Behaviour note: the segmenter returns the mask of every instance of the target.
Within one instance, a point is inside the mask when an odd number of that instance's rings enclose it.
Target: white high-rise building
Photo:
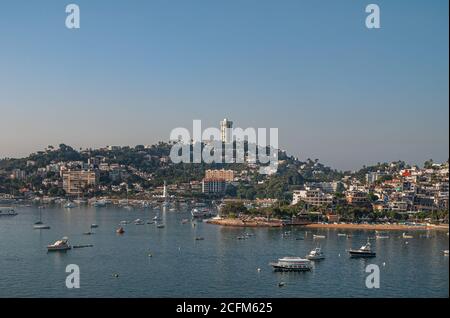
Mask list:
[[[231,137],[231,131],[233,123],[234,122],[230,121],[225,118],[224,120],[220,122],[221,140],[224,143],[228,143],[232,142]]]

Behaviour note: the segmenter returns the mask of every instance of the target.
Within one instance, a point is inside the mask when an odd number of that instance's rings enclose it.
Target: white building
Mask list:
[[[232,139],[232,133],[231,131],[233,123],[232,121],[229,121],[225,118],[224,120],[220,122],[221,140],[224,143],[228,143],[232,142],[231,137]]]

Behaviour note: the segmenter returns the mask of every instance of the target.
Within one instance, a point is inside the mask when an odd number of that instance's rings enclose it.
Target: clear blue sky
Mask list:
[[[192,119],[202,119],[205,126],[218,126],[218,121],[225,117],[232,119],[239,127],[279,127],[280,147],[303,159],[314,158],[339,169],[356,169],[365,164],[394,160],[421,163],[429,157],[441,162],[448,159],[449,126],[448,1],[374,0],[307,1],[293,0],[154,0],[144,1],[56,0],[34,1],[2,0],[0,7],[0,156],[22,156],[51,144],[65,143],[77,147],[148,144],[167,139],[172,128],[185,127],[192,129]],[[365,29],[365,5],[376,2],[381,8],[381,30]],[[73,2],[81,8],[81,29],[74,31],[65,28],[65,5]]]

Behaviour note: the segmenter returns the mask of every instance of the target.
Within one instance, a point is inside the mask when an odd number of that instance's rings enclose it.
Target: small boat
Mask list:
[[[340,237],[347,237],[347,234],[343,233],[338,233],[337,236]]]
[[[324,235],[313,235],[313,239],[323,239],[327,237]]]
[[[74,245],[72,248],[76,249],[81,248],[93,247],[93,245],[91,244],[88,244],[84,245]]]
[[[42,223],[40,224],[34,224],[33,227],[35,229],[50,229],[50,226]]]
[[[349,250],[348,251],[351,257],[375,257],[376,255],[376,253],[371,251],[371,246],[370,242],[368,242],[360,248],[356,250],[351,249]]]
[[[389,236],[377,234],[376,237],[376,239],[388,239],[389,237]]]
[[[325,259],[325,256],[321,250],[320,246],[309,252],[309,254],[305,257],[309,260],[320,260]]]
[[[404,232],[402,235],[402,238],[409,239],[415,238],[411,235],[409,235]]]
[[[163,228],[166,226],[163,224],[157,224],[157,228]]]
[[[449,250],[443,250],[443,254],[447,256],[449,255]]]
[[[146,223],[140,219],[136,219],[134,222],[135,225],[143,225]]]
[[[161,219],[158,215],[152,218],[154,219],[152,220],[156,221],[160,221]]]
[[[18,214],[13,208],[9,207],[0,207],[0,216],[16,216]]]
[[[154,224],[156,222],[154,221],[147,221],[147,224]]]
[[[93,232],[89,232],[91,231],[87,232],[84,232],[83,235],[92,235],[95,233]]]
[[[238,236],[237,239],[240,240],[244,240],[248,238],[245,236]]]
[[[47,246],[47,250],[50,251],[65,251],[71,249],[71,247],[68,243],[68,238],[66,237],[64,237],[60,240],[59,240],[52,244]]]
[[[123,228],[124,227],[119,227],[116,231],[117,234],[123,234],[125,232]]]
[[[200,240],[204,240],[204,238],[202,237],[196,237],[195,240],[199,241]]]
[[[303,259],[299,257],[286,257],[282,258],[280,258],[277,262],[273,262],[269,264],[274,268],[275,271],[310,271],[312,267],[311,262],[307,259]]]
[[[43,210],[39,209],[39,221],[35,222],[33,226],[34,229],[40,229],[38,230],[45,229],[50,229],[50,226],[47,225],[42,222],[42,211]]]
[[[65,208],[69,209],[77,207],[75,206],[77,205],[72,202],[69,202],[65,204],[64,207]]]
[[[181,221],[182,224],[186,224],[190,221],[188,219],[184,219]]]
[[[98,228],[98,225],[96,224],[91,224],[90,227],[93,228]]]
[[[130,223],[131,222],[127,221],[124,220],[120,222],[120,225],[126,225]]]

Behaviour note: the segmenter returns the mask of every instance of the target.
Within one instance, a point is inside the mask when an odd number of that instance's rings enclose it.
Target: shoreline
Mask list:
[[[280,220],[264,221],[266,220],[253,220],[231,219],[211,219],[206,221],[207,223],[217,225],[231,227],[264,227],[269,228],[278,227],[295,226],[307,228],[330,229],[359,230],[395,231],[407,230],[409,231],[413,230],[420,231],[434,230],[439,231],[449,231],[449,225],[421,225],[419,226],[415,225],[393,224],[319,224],[315,223],[303,224],[285,224]]]

